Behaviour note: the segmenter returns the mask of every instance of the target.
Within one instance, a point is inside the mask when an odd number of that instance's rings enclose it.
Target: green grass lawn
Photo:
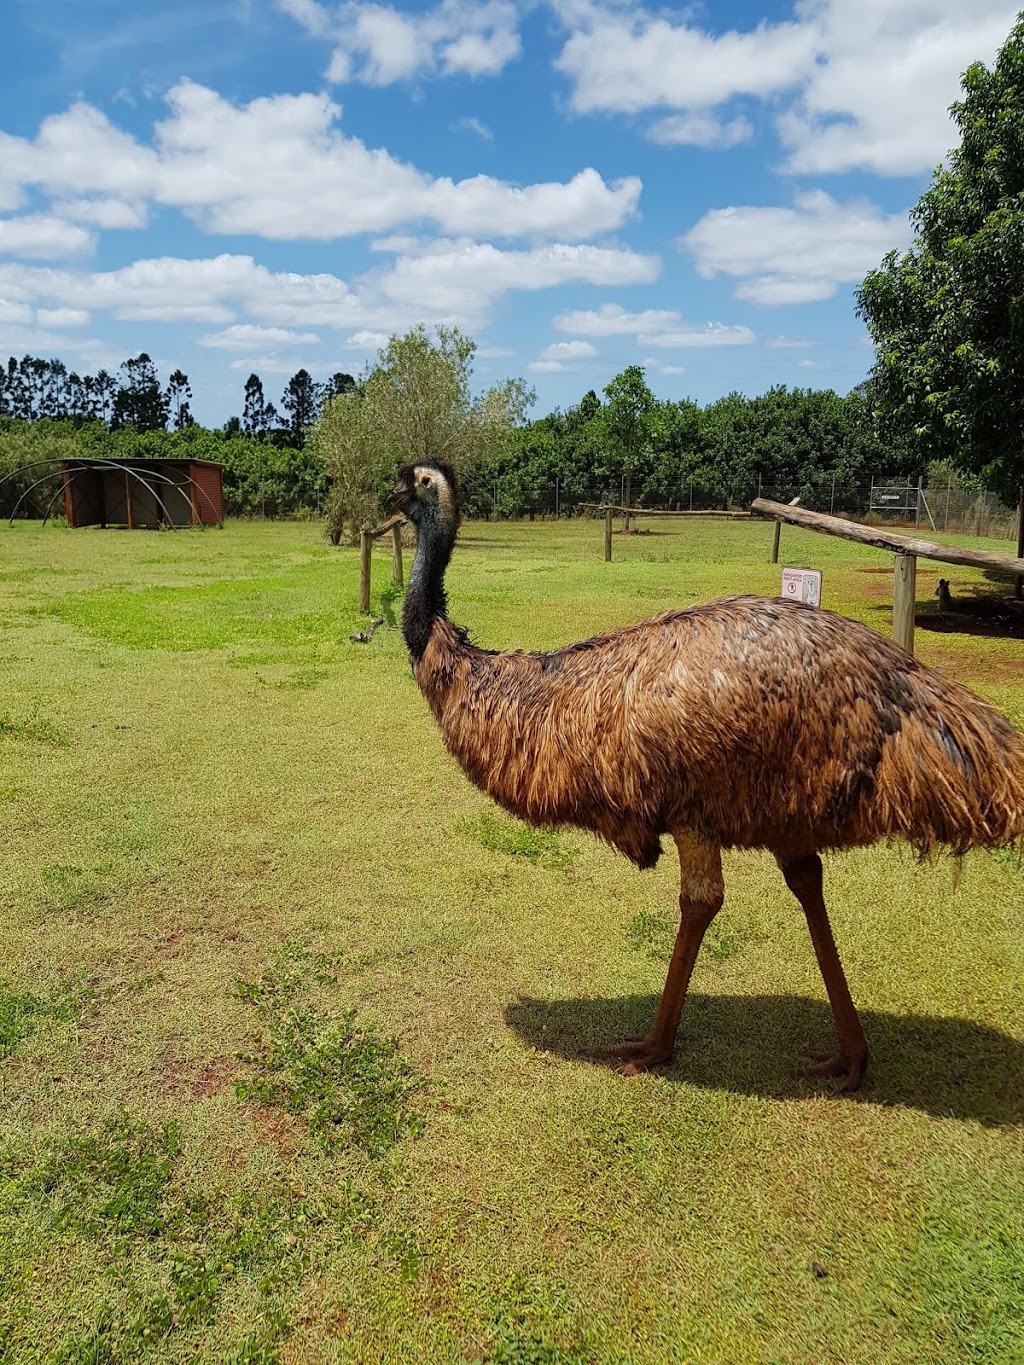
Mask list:
[[[825,874],[835,930],[873,1052],[864,1090],[846,1099],[791,1074],[805,1044],[829,1041],[832,1026],[801,914],[767,855],[728,855],[726,903],[699,961],[674,1065],[627,1082],[585,1049],[643,1028],[655,1008],[674,931],[675,859],[645,874],[580,832],[532,832],[497,812],[448,759],[412,679],[399,632],[382,628],[367,647],[348,642],[358,624],[356,551],[328,548],[314,525],[229,525],[223,532],[131,533],[18,525],[0,535],[0,1360],[35,1362],[204,1361],[498,1362],[551,1365],[585,1362],[1009,1362],[1024,1359],[1024,872],[1009,853],[920,868],[906,852],[880,848],[832,859]],[[603,564],[600,524],[468,525],[448,576],[453,615],[487,646],[544,648],[714,595],[779,591],[767,524],[698,523],[615,540],[615,562]],[[889,631],[888,555],[785,527],[782,562],[823,568],[825,605]],[[917,650],[1024,722],[1024,639],[920,630]],[[931,613],[940,566],[920,563],[920,611]],[[950,572],[955,588],[993,587],[967,571]],[[389,553],[377,551],[375,592],[387,583]]]

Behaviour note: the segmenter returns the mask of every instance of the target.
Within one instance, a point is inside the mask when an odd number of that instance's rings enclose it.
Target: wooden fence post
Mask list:
[[[605,513],[604,554],[605,563],[611,561],[612,557],[612,508],[607,508]]]
[[[368,613],[370,604],[372,538],[369,526],[364,524],[360,533],[360,566],[359,589],[359,611]]]
[[[781,525],[781,519],[776,518],[773,539],[773,546],[772,550],[771,563],[777,564],[780,543]],[[799,495],[790,501],[789,506],[796,506],[800,504],[801,500]]]
[[[912,554],[898,554],[894,556],[893,623],[893,640],[908,652],[913,654],[916,598],[916,556]]]
[[[393,551],[392,574],[393,582],[400,586],[404,586],[404,579],[401,537],[401,526],[397,524],[392,527]]]

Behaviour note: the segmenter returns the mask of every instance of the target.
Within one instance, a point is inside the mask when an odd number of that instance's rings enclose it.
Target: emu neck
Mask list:
[[[424,519],[418,529],[417,550],[403,606],[403,634],[413,659],[418,662],[426,649],[435,622],[446,618],[447,604],[444,586],[444,574],[451,556],[454,538],[446,534],[432,520]]]

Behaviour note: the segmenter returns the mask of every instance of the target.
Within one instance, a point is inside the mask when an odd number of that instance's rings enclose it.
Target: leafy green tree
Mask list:
[[[632,486],[634,476],[649,457],[651,450],[655,399],[645,380],[643,367],[631,365],[613,379],[604,389],[606,401],[602,411],[602,420],[610,454],[616,468],[624,478],[623,499],[626,509],[632,508]],[[630,518],[627,510],[623,527],[628,531]]]
[[[393,466],[433,456],[443,456],[453,461],[464,478],[476,468],[501,453],[503,442],[533,400],[533,393],[520,379],[510,379],[473,399],[470,384],[476,343],[457,328],[438,327],[432,339],[421,324],[402,337],[392,336],[380,354],[380,360],[361,386],[377,429],[383,453]]]
[[[140,432],[165,429],[168,416],[168,400],[160,386],[155,366],[148,354],[144,352],[138,356],[123,362],[120,368],[121,380],[113,399],[111,425],[115,429],[130,426]]]
[[[356,388],[356,380],[352,375],[346,372],[335,372],[320,388],[319,396],[321,408],[333,398],[350,392]]]
[[[173,429],[179,431],[195,423],[190,410],[190,402],[192,395],[187,376],[181,369],[175,369],[170,377],[166,397],[167,404]]]
[[[373,428],[368,407],[362,394],[357,390],[337,395],[328,401],[311,433],[310,444],[321,462],[329,485],[324,511],[328,537],[335,546],[345,539],[348,544],[357,544],[362,523],[379,519],[381,484],[392,466]]]
[[[877,350],[873,376],[881,416],[890,430],[911,435],[918,445],[920,466],[944,458],[1010,497],[1019,495],[1024,513],[1024,112],[1024,19],[1021,15],[991,69],[977,62],[962,77],[963,98],[950,109],[962,138],[911,214],[916,238],[907,253],[890,252],[857,292],[858,311],[866,322]]]
[[[262,381],[257,374],[251,373],[246,381],[244,391],[244,407],[241,422],[241,428],[246,434],[259,437],[265,433],[269,424],[266,403]]]
[[[319,387],[308,371],[302,368],[290,380],[282,397],[282,406],[288,417],[287,426],[292,444],[297,448],[301,449],[305,442],[307,431],[315,421],[319,410]]]

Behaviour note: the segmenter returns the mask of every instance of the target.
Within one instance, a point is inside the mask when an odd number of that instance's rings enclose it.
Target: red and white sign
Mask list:
[[[784,567],[782,573],[781,596],[789,601],[798,601],[815,606],[820,606],[821,598],[821,571],[817,570]]]

